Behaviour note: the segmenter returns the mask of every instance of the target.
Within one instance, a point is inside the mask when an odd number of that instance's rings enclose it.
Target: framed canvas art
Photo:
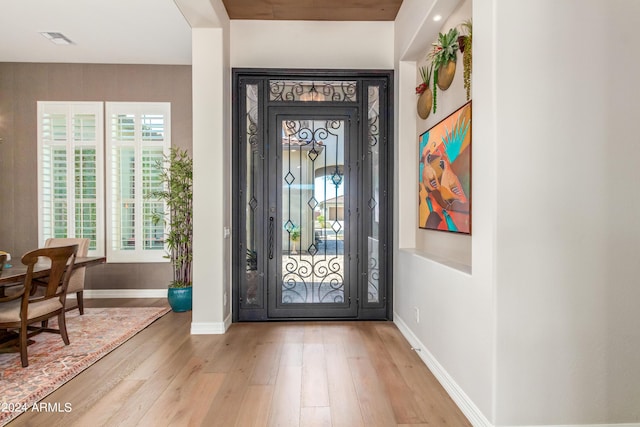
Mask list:
[[[472,117],[471,100],[419,136],[419,228],[471,234],[471,125]]]

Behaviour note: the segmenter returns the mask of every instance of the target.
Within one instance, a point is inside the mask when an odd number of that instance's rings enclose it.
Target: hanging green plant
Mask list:
[[[435,69],[433,75],[434,73],[433,84],[433,91],[432,89],[433,95],[433,111],[435,115],[437,108],[437,85],[438,73],[438,69]]]
[[[453,79],[455,72],[455,67],[457,59],[457,53],[459,49],[459,44],[458,39],[459,33],[456,28],[452,28],[445,34],[440,32],[437,42],[432,43],[433,47],[428,56],[432,63],[434,80],[433,87],[433,94],[434,102],[433,111],[436,112],[437,106],[437,99],[436,86],[443,90],[447,90]]]
[[[460,24],[465,34],[460,37],[460,49],[463,55],[463,79],[466,92],[466,100],[470,99],[471,82],[472,64],[472,20],[470,19]]]

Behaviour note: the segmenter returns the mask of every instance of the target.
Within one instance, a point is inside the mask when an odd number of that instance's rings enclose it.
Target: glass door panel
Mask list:
[[[282,229],[283,249],[280,255],[282,260],[281,304],[308,303],[344,303],[344,198],[345,182],[343,170],[344,158],[344,120],[286,120],[281,123],[283,131],[282,152],[282,219],[284,223]]]
[[[348,312],[356,313],[351,297],[355,297],[354,278],[357,274],[349,258],[349,251],[355,241],[356,230],[351,227],[349,215],[354,183],[348,172],[350,155],[348,142],[351,135],[350,116],[342,114],[327,116],[325,112],[318,116],[308,115],[303,117],[285,114],[276,114],[275,123],[277,128],[278,144],[274,147],[277,151],[277,181],[272,188],[277,191],[274,220],[276,229],[274,245],[277,249],[272,263],[275,273],[272,277],[273,302],[270,306],[270,315],[301,317],[319,317],[327,315],[327,311],[338,312],[343,315]]]

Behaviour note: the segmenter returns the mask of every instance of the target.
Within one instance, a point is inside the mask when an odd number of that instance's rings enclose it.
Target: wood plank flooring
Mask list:
[[[71,404],[72,410],[67,413],[25,413],[11,422],[8,426],[79,426],[315,426],[352,427],[431,426],[470,426],[470,424],[410,346],[392,322],[290,322],[233,324],[225,335],[190,335],[191,313],[170,312],[43,400],[50,403]],[[166,305],[165,299],[109,300],[85,300],[86,307]]]

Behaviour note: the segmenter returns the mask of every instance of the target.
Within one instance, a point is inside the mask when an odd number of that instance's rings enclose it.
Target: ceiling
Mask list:
[[[80,0],[0,0],[0,14],[2,21],[0,28],[0,62],[112,63],[139,64],[191,64],[191,29],[172,0],[112,0],[102,1]],[[55,45],[38,32],[61,32],[75,44],[69,45]]]
[[[403,0],[222,0],[231,19],[291,20],[315,20],[346,21],[394,21]]]
[[[112,63],[133,64],[191,64],[191,29],[173,0],[113,0],[101,1],[79,0],[0,0],[0,14],[2,21],[0,28],[0,62]],[[371,21],[394,20],[402,0],[222,0],[231,19],[298,20],[366,20]],[[72,45],[56,45],[42,36],[39,32],[60,32],[72,41]]]

